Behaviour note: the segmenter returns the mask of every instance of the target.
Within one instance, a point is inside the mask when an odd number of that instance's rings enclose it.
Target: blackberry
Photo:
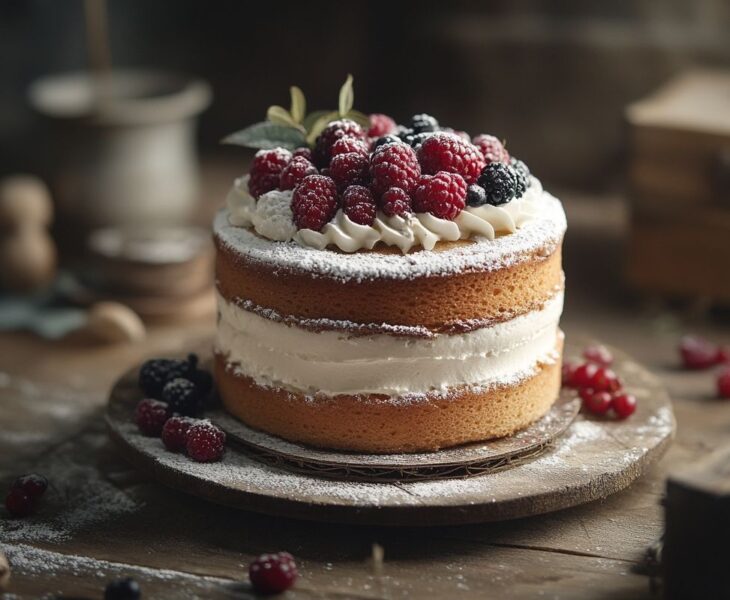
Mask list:
[[[529,168],[527,166],[524,162],[516,158],[512,157],[510,163],[516,174],[517,178],[516,198],[520,198],[531,185],[531,180]]]
[[[104,600],[139,600],[141,597],[141,590],[139,585],[133,578],[125,578],[110,582],[105,589]]]
[[[487,165],[482,171],[477,182],[486,192],[486,202],[491,205],[497,206],[505,204],[514,199],[517,189],[517,176],[515,171],[511,166],[494,162]]]
[[[211,393],[213,386],[213,379],[211,374],[207,371],[200,369],[195,369],[186,377],[195,384],[202,398],[206,397]]]
[[[427,114],[416,114],[411,117],[410,126],[414,133],[434,132],[439,130],[439,123],[435,118]]]
[[[390,134],[392,135],[387,135],[380,137],[376,139],[372,146],[373,152],[377,148],[381,146],[390,143],[399,142],[402,140],[398,136]]]
[[[415,132],[411,129],[403,126],[399,126],[395,133],[396,136],[403,142],[407,136],[412,136]]]
[[[174,378],[185,377],[197,367],[197,356],[190,354],[187,360],[177,359],[154,359],[146,361],[140,369],[139,378],[139,387],[147,397],[159,399],[166,383]]]
[[[162,397],[163,401],[167,403],[172,412],[185,416],[192,416],[198,413],[202,406],[204,397],[199,388],[192,381],[182,378],[177,378],[168,382],[163,388]]]
[[[481,186],[476,184],[468,185],[467,191],[466,202],[468,206],[477,207],[484,205],[487,201],[486,191]]]
[[[435,132],[423,132],[421,133],[414,133],[404,136],[403,141],[415,149],[420,145],[427,139],[432,136]]]

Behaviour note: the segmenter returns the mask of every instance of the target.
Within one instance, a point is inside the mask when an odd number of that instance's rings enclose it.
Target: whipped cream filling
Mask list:
[[[291,201],[292,191],[273,191],[262,195],[258,201],[248,192],[248,175],[236,180],[227,197],[230,223],[235,226],[251,227],[262,236],[277,241],[294,241],[303,246],[319,249],[334,246],[344,252],[351,253],[363,249],[371,249],[379,242],[399,248],[404,254],[414,247],[420,246],[431,251],[439,241],[453,241],[478,237],[493,240],[498,234],[513,233],[540,213],[543,190],[539,180],[532,177],[530,186],[523,196],[501,206],[484,205],[479,207],[467,207],[452,221],[438,218],[428,213],[416,213],[405,217],[395,216],[390,217],[379,211],[373,225],[361,225],[352,221],[339,209],[332,222],[325,225],[321,232],[308,229],[297,230],[291,223],[291,209],[284,206]],[[277,219],[277,226],[271,226],[269,219]],[[280,227],[283,223],[291,224],[290,228]],[[273,211],[271,206],[275,201],[277,208]]]
[[[282,388],[313,396],[320,393],[330,396],[341,394],[377,394],[393,397],[420,395],[434,391],[446,393],[452,388],[465,386],[484,387],[516,383],[534,373],[539,364],[554,361],[559,330],[558,325],[563,305],[563,293],[559,292],[540,309],[501,323],[462,334],[451,335],[439,334],[430,339],[396,337],[391,335],[348,336],[346,332],[330,331],[314,332],[267,319],[218,297],[220,318],[215,346],[238,372],[254,379],[258,385]]]

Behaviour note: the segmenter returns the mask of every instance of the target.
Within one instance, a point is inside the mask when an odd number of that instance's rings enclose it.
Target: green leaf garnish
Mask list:
[[[291,102],[290,113],[292,118],[297,124],[301,124],[306,115],[306,102],[305,97],[301,89],[296,86],[291,86],[290,89]]]
[[[237,145],[259,149],[273,149],[277,147],[282,147],[291,150],[304,146],[306,142],[304,133],[299,129],[270,122],[270,121],[257,123],[237,132],[233,133],[222,140],[223,143]]]
[[[351,111],[354,103],[354,99],[353,78],[351,74],[348,74],[347,78],[340,90],[339,95],[339,102],[338,106],[339,110],[339,116],[343,118]]]
[[[362,127],[367,130],[370,124],[369,116],[365,114],[355,110],[351,110],[343,117],[354,121]]]
[[[313,122],[307,134],[306,138],[307,142],[310,146],[314,146],[315,141],[316,139],[329,123],[339,118],[339,113],[336,111],[329,111],[331,112],[326,112]]]

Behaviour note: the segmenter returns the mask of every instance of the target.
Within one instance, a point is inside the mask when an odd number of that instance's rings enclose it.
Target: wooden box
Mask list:
[[[676,78],[652,95],[629,106],[626,111],[629,128],[630,153],[629,174],[631,205],[631,224],[628,261],[628,277],[631,283],[644,292],[707,299],[724,305],[730,302],[730,71],[710,70],[694,70]]]

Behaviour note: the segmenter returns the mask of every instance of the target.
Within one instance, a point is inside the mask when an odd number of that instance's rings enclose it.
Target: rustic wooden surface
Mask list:
[[[699,460],[728,436],[730,404],[714,399],[714,377],[709,373],[689,373],[678,370],[674,343],[686,328],[729,343],[730,333],[726,317],[684,323],[676,312],[642,304],[629,297],[619,281],[626,216],[619,198],[586,198],[556,191],[565,198],[571,224],[566,244],[567,302],[563,324],[568,337],[586,331],[629,352],[661,378],[674,400],[679,429],[676,440],[662,461],[627,490],[601,501],[547,515],[497,524],[397,529],[311,523],[263,516],[218,506],[161,487],[123,461],[106,438],[102,417],[107,391],[120,372],[147,356],[197,349],[209,338],[213,325],[209,320],[154,327],[143,345],[96,348],[75,339],[51,344],[20,333],[0,335],[0,488],[5,489],[16,474],[34,469],[48,474],[54,483],[39,514],[23,522],[0,516],[0,547],[14,564],[10,592],[20,598],[37,598],[54,591],[77,597],[99,598],[107,580],[129,574],[140,581],[147,598],[249,598],[245,566],[254,554],[284,548],[297,556],[303,575],[288,599],[486,598],[637,599],[654,597],[642,561],[646,547],[658,538],[662,529],[661,500],[668,470]],[[222,198],[227,184],[240,166],[215,165],[207,170],[209,198]],[[385,547],[385,565],[377,575],[369,559],[373,542]]]

